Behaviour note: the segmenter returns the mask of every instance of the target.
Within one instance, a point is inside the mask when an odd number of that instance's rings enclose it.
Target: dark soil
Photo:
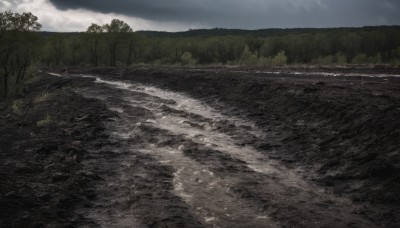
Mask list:
[[[356,202],[369,202],[374,206],[365,208],[366,215],[379,224],[390,226],[400,226],[400,198],[400,78],[391,77],[385,78],[355,77],[330,77],[314,75],[289,75],[283,71],[280,75],[259,72],[249,69],[223,69],[136,68],[134,69],[115,69],[67,70],[71,73],[82,72],[94,75],[100,75],[105,78],[140,82],[172,90],[183,92],[217,106],[225,103],[234,108],[229,113],[237,115],[245,114],[262,128],[271,133],[270,140],[259,147],[267,149],[276,148],[269,156],[284,161],[289,167],[306,166],[317,174],[313,179],[321,185],[330,188],[335,194],[349,196]],[[400,74],[398,69],[318,69],[313,71],[320,71],[337,73],[384,74]]]
[[[0,211],[0,227],[33,227],[54,226],[58,227],[73,226],[79,219],[73,214],[74,208],[86,206],[94,195],[90,185],[97,180],[97,176],[88,172],[80,162],[88,156],[86,146],[99,136],[104,129],[103,120],[113,115],[103,104],[95,100],[84,99],[71,91],[69,86],[74,86],[73,80],[50,77],[42,75],[38,81],[25,85],[24,94],[14,100],[22,103],[18,115],[12,109],[13,100],[8,101],[10,104],[0,111]],[[34,99],[48,92],[49,98],[40,101]],[[49,118],[49,122],[41,125],[40,121]]]
[[[257,142],[258,148],[270,157],[281,161],[289,168],[303,167],[306,171],[305,178],[340,196],[351,198],[354,203],[363,207],[356,212],[378,226],[400,227],[400,156],[400,78],[391,77],[387,78],[303,75],[263,73],[259,70],[214,68],[198,69],[186,68],[152,68],[138,67],[129,69],[108,68],[102,69],[50,69],[61,73],[98,75],[109,80],[123,80],[149,84],[166,89],[185,93],[233,116],[244,116],[253,121],[268,135],[267,141]],[[0,115],[0,227],[63,227],[120,225],[118,221],[104,224],[94,216],[87,216],[87,211],[96,210],[99,214],[106,213],[116,221],[119,217],[96,203],[120,190],[117,202],[113,202],[112,208],[134,213],[137,224],[152,227],[196,227],[205,225],[193,212],[185,202],[172,193],[173,169],[150,156],[136,151],[129,151],[130,165],[125,167],[118,165],[127,159],[128,145],[137,145],[150,141],[159,142],[157,137],[165,132],[142,128],[148,134],[123,143],[112,137],[109,125],[122,116],[105,105],[101,100],[82,97],[76,90],[84,89],[87,94],[92,86],[104,92],[113,103],[120,103],[120,95],[94,84],[93,79],[53,77],[42,73],[41,79],[26,86],[23,95],[15,99],[22,102],[19,115],[12,108],[13,101],[4,102]],[[232,191],[242,199],[265,211],[271,211],[271,196],[265,192],[261,192],[263,177],[254,174],[240,161],[235,160],[218,151],[202,149],[200,154],[197,145],[190,144],[182,153],[203,165],[208,165],[211,161],[220,165],[212,171],[223,176],[234,176],[238,173],[247,173],[248,179],[235,186]],[[289,201],[282,205],[289,214],[273,213],[271,217],[287,227],[313,227],[309,215],[296,212],[299,218],[293,218],[289,212],[294,210]],[[328,72],[343,73],[398,74],[397,70],[373,69],[320,69]],[[116,183],[114,190],[98,191],[121,173],[135,174]],[[126,112],[135,120],[141,120],[149,115],[146,110],[135,109]],[[185,141],[179,137],[163,135],[166,144]],[[34,99],[46,91],[51,95],[44,102]],[[301,202],[296,207],[308,206],[307,202]],[[50,123],[40,124],[46,119],[50,119]]]

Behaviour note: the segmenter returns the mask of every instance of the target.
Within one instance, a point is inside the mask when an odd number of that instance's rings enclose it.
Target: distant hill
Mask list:
[[[253,30],[235,29],[216,28],[210,29],[192,29],[187,31],[177,32],[153,31],[145,31],[143,30],[134,32],[149,37],[171,38],[178,37],[197,37],[220,36],[243,36],[264,37],[279,36],[315,33],[334,32],[343,32],[376,31],[380,31],[397,29],[400,30],[400,26],[378,26],[356,27],[328,28],[292,28],[288,29],[274,28]],[[43,31],[39,33],[45,36],[51,36],[56,34],[73,35],[81,33],[82,32],[53,32]]]
[[[151,31],[138,31],[136,32],[149,37],[180,37],[217,36],[226,36],[230,35],[262,37],[277,36],[292,35],[308,33],[331,32],[340,32],[363,31],[370,31],[394,29],[400,29],[400,26],[369,26],[367,27],[359,27],[355,28],[351,27],[347,28],[304,28],[282,29],[276,28],[253,30],[231,29],[218,28],[210,29],[195,29],[187,31],[181,32],[173,32]]]
[[[39,33],[44,36],[50,36],[59,34],[68,35],[76,35],[81,33],[83,32],[52,32],[44,31],[40,31]]]

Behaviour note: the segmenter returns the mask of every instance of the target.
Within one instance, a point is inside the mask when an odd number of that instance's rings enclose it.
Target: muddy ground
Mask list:
[[[22,102],[18,109],[4,103],[0,115],[0,174],[0,227],[84,226],[95,227],[202,227],[206,226],[227,227],[400,227],[399,213],[400,197],[400,78],[396,77],[398,70],[376,69],[326,69],[273,71],[261,69],[221,68],[160,68],[137,67],[129,69],[44,69],[39,80],[31,81],[17,100]],[[48,75],[49,70],[60,75]],[[50,95],[40,99],[45,91]]]

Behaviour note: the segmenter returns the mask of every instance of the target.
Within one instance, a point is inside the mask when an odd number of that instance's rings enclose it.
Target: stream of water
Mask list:
[[[303,216],[306,223],[315,219],[314,228],[335,222],[340,225],[356,224],[369,227],[374,226],[352,212],[356,209],[349,200],[332,195],[305,180],[298,170],[288,169],[278,161],[269,158],[264,151],[260,151],[255,147],[255,143],[268,140],[262,131],[252,122],[240,117],[228,116],[202,102],[184,94],[166,90],[147,85],[124,81],[112,81],[89,75],[79,75],[81,77],[94,79],[99,88],[89,88],[79,91],[83,96],[103,100],[110,109],[118,113],[118,117],[115,122],[108,124],[113,137],[124,145],[124,149],[141,153],[155,158],[162,164],[172,167],[175,171],[173,177],[174,194],[183,200],[203,223],[212,227],[280,227],[280,222],[276,220],[285,216],[277,216],[276,213],[291,213]],[[233,190],[247,182],[257,182],[257,189],[250,190],[272,206],[267,209],[261,208],[253,201],[237,195]],[[96,216],[96,220],[107,219],[107,215]],[[136,157],[127,157],[123,162],[128,163]],[[108,87],[108,91],[101,90],[102,86]],[[125,172],[123,175],[134,175]],[[122,97],[116,98],[115,93]],[[137,110],[141,110],[139,116]]]

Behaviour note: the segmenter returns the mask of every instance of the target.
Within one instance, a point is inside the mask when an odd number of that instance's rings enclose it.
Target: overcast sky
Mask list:
[[[83,31],[92,23],[102,24],[107,23],[114,18],[122,19],[126,22],[135,30],[181,31],[198,28],[211,28],[215,27],[251,29],[268,28],[322,27],[355,27],[371,25],[400,25],[400,0],[0,0],[0,11],[10,10],[20,12],[29,11],[36,15],[46,31]]]

